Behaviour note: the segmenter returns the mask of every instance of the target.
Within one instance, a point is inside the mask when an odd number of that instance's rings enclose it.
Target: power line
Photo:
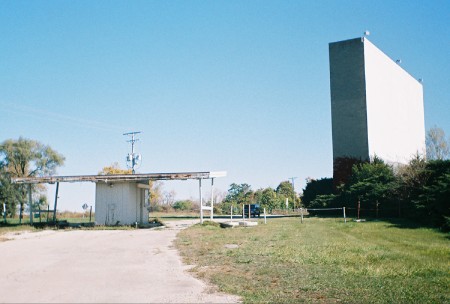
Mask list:
[[[294,180],[298,178],[299,177],[289,177],[291,178],[287,178],[289,179],[293,182],[292,183],[294,191],[295,193]]]
[[[291,178],[287,178],[290,179],[292,181],[293,191],[293,206],[295,209],[295,197],[296,199],[295,189],[294,180],[298,178],[299,177],[289,177]]]

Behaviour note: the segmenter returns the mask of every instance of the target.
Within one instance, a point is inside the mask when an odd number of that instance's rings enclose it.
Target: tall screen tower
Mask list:
[[[388,163],[406,163],[417,154],[425,155],[425,133],[423,95],[422,83],[407,72],[396,62],[391,59],[366,38],[365,37],[342,41],[329,43],[330,75],[333,151],[334,165],[334,176],[339,175],[340,167],[335,165],[339,159],[350,158],[365,161],[376,155]]]

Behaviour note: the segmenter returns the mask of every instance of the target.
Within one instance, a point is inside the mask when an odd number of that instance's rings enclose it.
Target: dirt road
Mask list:
[[[178,231],[193,223],[193,221],[185,221],[169,222],[167,228],[160,230],[145,229],[141,230],[47,231],[7,236],[11,239],[0,243],[0,302],[7,303],[140,303],[235,303],[240,300],[234,296],[211,292],[211,288],[191,276],[186,270],[188,266],[183,265],[177,252],[171,245]]]

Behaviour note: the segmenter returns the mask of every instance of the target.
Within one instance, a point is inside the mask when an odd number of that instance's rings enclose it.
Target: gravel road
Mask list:
[[[172,245],[177,233],[199,220],[168,221],[166,228],[158,230],[152,229],[130,230],[84,230],[28,232],[17,235],[6,235],[7,240],[0,243],[0,303],[236,303],[240,301],[238,297],[215,292],[201,281],[193,277],[186,270],[190,267],[182,264],[180,257]]]

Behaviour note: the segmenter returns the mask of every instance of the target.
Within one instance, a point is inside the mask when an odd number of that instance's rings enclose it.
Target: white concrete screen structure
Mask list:
[[[365,161],[376,155],[388,163],[406,163],[417,154],[425,155],[425,133],[423,95],[422,83],[414,78],[397,63],[391,59],[367,39],[367,37],[329,43],[330,76],[332,121],[333,159],[348,157]]]

